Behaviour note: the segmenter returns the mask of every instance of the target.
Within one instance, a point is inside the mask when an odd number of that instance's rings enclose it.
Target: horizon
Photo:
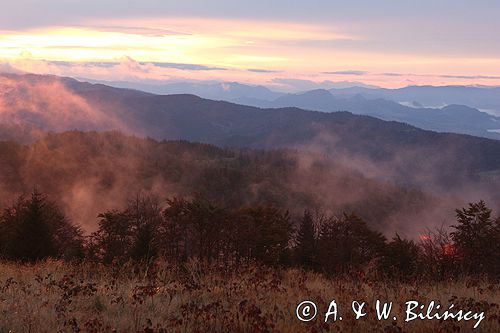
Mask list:
[[[448,86],[500,86],[500,72],[492,72],[490,68],[500,68],[500,40],[493,27],[500,27],[494,15],[499,5],[477,0],[472,7],[465,1],[446,0],[436,4],[426,0],[415,4],[401,4],[392,0],[386,0],[375,4],[360,0],[347,3],[315,2],[315,7],[294,1],[269,3],[236,4],[226,1],[216,1],[209,4],[199,1],[186,1],[181,4],[151,0],[137,4],[126,4],[109,1],[104,5],[94,0],[83,3],[52,0],[40,4],[33,0],[7,4],[7,9],[0,14],[0,71],[20,71],[105,81],[169,82],[190,81],[198,82],[213,81],[260,85],[279,91],[303,91],[305,86],[327,87],[339,82],[351,82],[386,88],[398,88],[417,85]],[[43,10],[47,15],[37,15]],[[24,15],[11,15],[20,12]]]
[[[490,89],[500,88],[500,85],[462,84],[444,84],[440,85],[426,84],[410,84],[398,87],[388,88],[381,86],[369,85],[362,82],[351,81],[305,82],[305,86],[292,89],[276,89],[264,83],[249,83],[238,81],[210,80],[174,80],[170,81],[145,79],[147,80],[136,80],[132,79],[128,80],[100,79],[94,79],[90,77],[83,77],[60,74],[28,72],[13,68],[7,70],[0,68],[0,75],[7,75],[11,74],[20,75],[37,75],[73,79],[80,82],[86,82],[92,84],[102,84],[112,87],[149,92],[145,89],[141,89],[140,84],[153,86],[172,85],[185,83],[190,84],[202,85],[235,84],[245,85],[251,87],[260,87],[268,89],[271,91],[286,94],[299,94],[317,90],[340,90],[353,88],[380,89],[395,90],[414,87],[426,88],[425,87],[439,88],[462,87],[467,88]],[[125,83],[135,84],[133,88],[124,88],[118,84]],[[157,95],[165,95],[161,93],[148,92]]]

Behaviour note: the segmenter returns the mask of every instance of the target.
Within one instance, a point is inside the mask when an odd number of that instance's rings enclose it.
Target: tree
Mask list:
[[[467,273],[483,273],[500,274],[500,219],[494,220],[491,216],[492,211],[486,205],[482,200],[477,203],[469,203],[468,208],[456,209],[457,224],[452,226],[456,231],[451,232],[451,237],[454,242],[455,247],[463,268]]]
[[[131,224],[131,219],[124,211],[113,210],[97,215],[100,219],[99,223],[99,227],[97,231],[91,234],[88,248],[91,255],[104,262],[105,263],[111,263],[117,260],[123,262],[130,258],[130,248],[132,243]]]
[[[167,258],[179,261],[183,261],[187,260],[190,252],[190,244],[188,236],[189,228],[189,217],[187,211],[188,202],[184,199],[175,197],[174,198],[167,200],[168,207],[163,210],[163,221],[160,227],[160,235],[164,240],[162,248],[163,253]]]
[[[132,236],[130,254],[131,258],[137,260],[148,260],[157,256],[160,250],[162,240],[158,236],[158,231],[163,219],[160,205],[158,200],[156,197],[148,196],[137,196],[135,200],[129,202],[126,212],[126,214],[131,220],[131,232]]]
[[[328,273],[346,273],[353,269],[359,269],[364,264],[381,255],[385,244],[385,239],[383,235],[369,229],[365,222],[354,214],[348,214],[344,213],[341,217],[337,218],[332,217],[325,222],[320,231],[320,236],[318,242],[318,258],[322,268]]]
[[[459,273],[458,264],[455,246],[447,229],[443,226],[442,226],[433,230],[427,230],[425,234],[420,235],[419,249],[421,262],[425,265],[425,269],[421,272],[430,278],[439,280],[448,279],[455,276]]]
[[[382,272],[391,277],[396,277],[402,279],[409,279],[415,277],[418,271],[419,255],[419,247],[414,241],[401,238],[397,233],[390,242],[385,247],[380,266]]]
[[[210,261],[218,257],[222,252],[228,239],[227,230],[227,211],[203,198],[198,197],[190,200],[175,198],[167,200],[168,206],[163,213],[165,219],[162,228],[162,232],[166,241],[166,252],[178,260],[185,260],[190,257],[196,257],[201,259]]]
[[[272,206],[254,206],[252,207],[242,208],[235,212],[232,217],[232,228],[233,232],[232,245],[238,258],[254,259],[264,263],[272,265],[289,263],[289,255],[288,250],[292,232],[292,227],[289,212],[281,210]]]
[[[138,196],[133,200],[130,199],[125,209],[121,211],[117,210],[110,211],[100,214],[99,229],[91,235],[91,241],[89,247],[89,252],[106,263],[110,263],[117,260],[122,262],[129,259],[140,260],[148,260],[158,255],[160,250],[161,242],[159,235],[159,228],[162,223],[163,218],[158,201],[155,197],[147,196]]]
[[[80,229],[69,222],[59,208],[53,203],[47,200],[45,196],[35,189],[28,199],[21,195],[14,205],[4,210],[0,218],[0,253],[8,259],[33,262],[50,257],[70,259],[81,255],[83,250],[82,233]]]
[[[298,232],[296,242],[297,240],[295,251],[297,264],[305,268],[311,269],[315,269],[317,267],[316,248],[316,239],[315,228],[312,215],[308,210],[306,210],[301,221]]]

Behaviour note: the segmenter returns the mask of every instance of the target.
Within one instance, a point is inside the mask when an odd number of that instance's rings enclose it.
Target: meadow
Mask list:
[[[175,265],[160,261],[147,264],[106,265],[88,262],[72,263],[54,260],[47,260],[33,264],[0,263],[0,333],[49,332],[148,332],[152,333],[173,332],[398,332],[500,332],[500,284],[469,278],[457,279],[432,283],[428,281],[398,282],[394,280],[379,281],[369,275],[332,276],[291,268],[274,268],[250,263],[231,268],[205,264],[193,259],[184,264]],[[456,308],[485,311],[485,319],[473,331],[473,321],[465,322],[430,320],[416,320],[404,323],[403,306],[408,299],[425,303],[435,300],[446,306],[452,302]],[[304,300],[313,300],[318,306],[318,316],[310,322],[300,322],[296,316],[296,306]],[[377,299],[394,302],[393,313],[399,320],[377,320],[374,305]],[[350,307],[352,300],[367,301],[367,315],[356,321]],[[324,322],[324,313],[335,298],[342,320]]]

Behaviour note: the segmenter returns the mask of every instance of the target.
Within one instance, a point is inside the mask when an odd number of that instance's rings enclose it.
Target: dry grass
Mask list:
[[[95,264],[66,264],[55,260],[33,265],[0,264],[0,332],[221,332],[449,332],[470,332],[474,323],[459,322],[417,321],[406,324],[399,306],[412,299],[424,302],[436,300],[446,305],[451,301],[458,307],[486,310],[486,318],[475,332],[500,332],[500,312],[498,306],[500,299],[500,286],[496,284],[489,285],[475,281],[463,281],[432,284],[377,283],[358,279],[328,279],[317,274],[292,269],[282,270],[263,268],[252,265],[228,272],[216,267],[208,267],[193,261],[181,268],[160,263],[149,269],[132,265],[109,268]],[[316,301],[320,315],[313,321],[304,324],[295,318],[296,305],[306,299]],[[376,299],[395,302],[395,315],[400,318],[397,322],[376,320],[373,308]],[[323,324],[323,315],[331,299],[336,299],[345,320]],[[355,321],[350,308],[351,300],[365,300],[371,309],[365,318]]]

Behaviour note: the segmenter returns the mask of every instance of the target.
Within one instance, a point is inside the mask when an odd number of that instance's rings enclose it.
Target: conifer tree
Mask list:
[[[312,215],[308,210],[306,210],[301,221],[297,236],[296,259],[298,264],[303,267],[307,268],[312,269],[316,268],[317,264],[316,255],[316,241],[315,228]]]
[[[69,222],[64,215],[55,204],[47,200],[45,196],[35,189],[27,200],[24,196],[20,196],[14,205],[4,210],[0,218],[0,252],[2,256],[8,259],[33,262],[50,257],[64,258],[81,255],[82,251],[82,234],[80,229]]]
[[[500,248],[499,244],[500,240],[500,225],[499,220],[494,220],[491,216],[492,212],[482,200],[477,203],[470,203],[468,207],[456,211],[456,215],[458,224],[451,226],[456,230],[451,233],[451,237],[455,244],[455,249],[465,271],[471,273],[485,273],[500,274]]]

